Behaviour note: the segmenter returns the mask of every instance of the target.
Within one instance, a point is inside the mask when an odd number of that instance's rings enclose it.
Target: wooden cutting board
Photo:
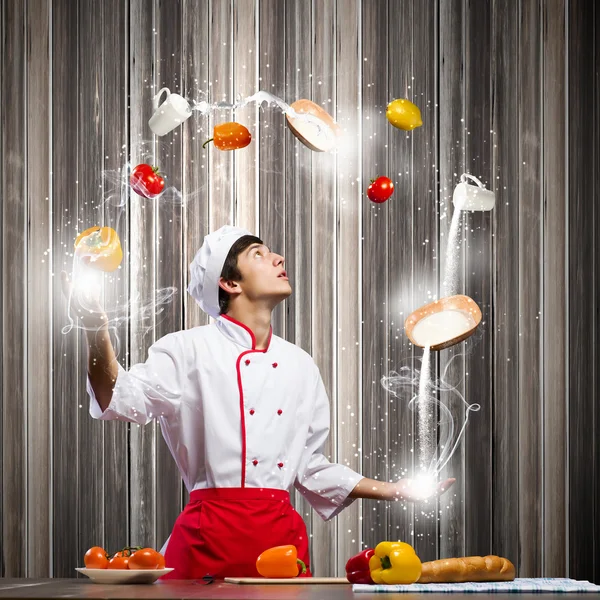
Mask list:
[[[323,584],[351,584],[346,578],[322,577],[307,577],[285,578],[228,578],[227,577],[223,580],[227,583],[244,584]]]

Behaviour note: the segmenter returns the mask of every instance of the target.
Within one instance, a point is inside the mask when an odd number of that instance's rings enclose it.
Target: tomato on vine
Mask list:
[[[109,558],[105,550],[98,546],[94,546],[87,551],[84,556],[84,563],[86,568],[91,569],[107,569],[109,562]]]

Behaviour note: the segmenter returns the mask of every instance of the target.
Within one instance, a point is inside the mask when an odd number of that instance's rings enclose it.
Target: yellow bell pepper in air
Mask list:
[[[421,562],[411,545],[403,542],[393,542],[385,541],[380,543],[376,546],[374,554],[369,561],[369,568],[371,573],[371,577],[376,584],[411,584],[416,582],[420,578],[422,567]]]
[[[75,241],[75,253],[81,257],[86,257],[89,259],[88,266],[106,272],[111,272],[118,268],[123,258],[122,250],[119,238],[117,232],[113,229],[109,227],[104,227],[97,226],[87,229],[78,235]]]

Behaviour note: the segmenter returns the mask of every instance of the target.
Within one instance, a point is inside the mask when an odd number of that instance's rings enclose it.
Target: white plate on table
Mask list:
[[[94,583],[109,584],[148,584],[153,583],[161,576],[173,571],[173,568],[156,569],[148,570],[118,569],[98,569],[76,568],[76,571],[85,575],[91,579]]]

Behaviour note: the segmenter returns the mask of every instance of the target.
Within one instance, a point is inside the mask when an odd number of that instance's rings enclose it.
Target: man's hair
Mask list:
[[[237,240],[232,246],[227,256],[221,273],[221,277],[228,281],[242,281],[242,275],[238,267],[238,256],[253,244],[263,244],[262,240],[255,236],[251,235],[244,235]],[[226,314],[229,308],[230,296],[226,291],[219,287],[219,306],[220,314]]]

